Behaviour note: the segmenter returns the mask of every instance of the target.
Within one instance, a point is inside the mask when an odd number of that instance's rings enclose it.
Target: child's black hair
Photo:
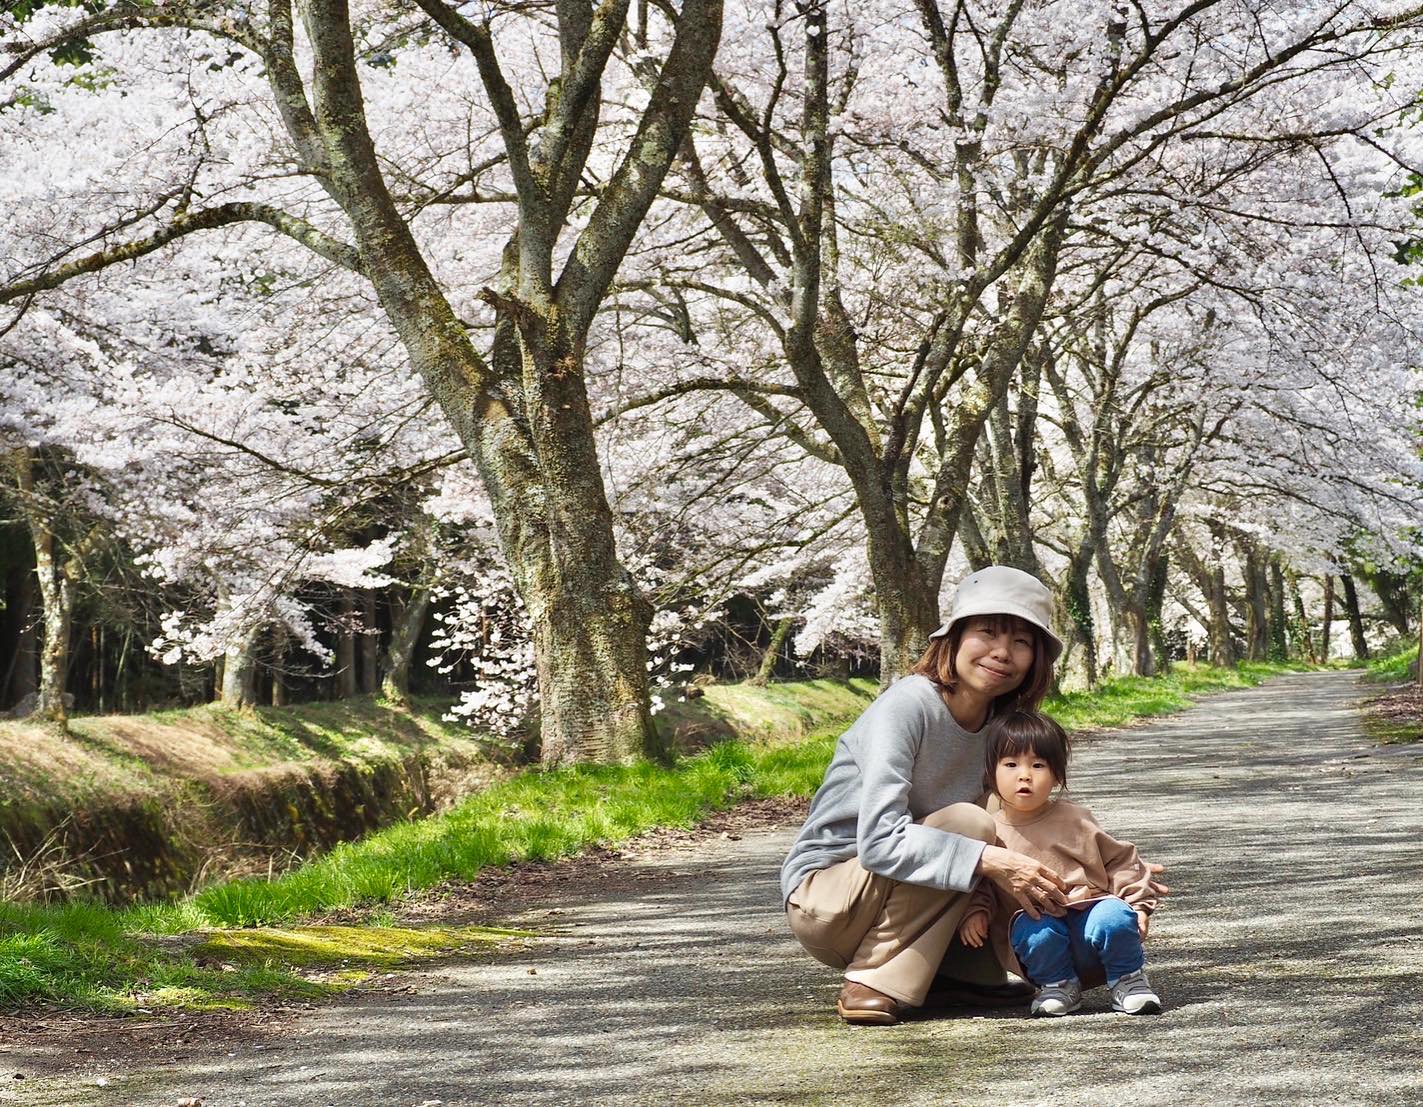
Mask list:
[[[996,793],[996,770],[999,761],[1006,757],[1020,757],[1031,753],[1046,762],[1060,785],[1066,786],[1068,760],[1070,753],[1070,739],[1061,726],[1048,716],[1033,711],[1012,710],[992,717],[986,732],[986,750],[984,776],[984,788],[991,793]]]

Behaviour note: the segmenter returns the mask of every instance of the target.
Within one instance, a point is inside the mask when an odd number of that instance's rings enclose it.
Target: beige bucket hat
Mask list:
[[[1040,629],[1046,636],[1048,659],[1055,662],[1063,649],[1063,643],[1051,630],[1052,595],[1049,589],[1036,577],[1019,569],[1006,566],[990,566],[970,574],[960,582],[950,616],[944,624],[930,635],[931,639],[946,636],[953,625],[961,619],[981,615],[1005,614],[1019,617]]]

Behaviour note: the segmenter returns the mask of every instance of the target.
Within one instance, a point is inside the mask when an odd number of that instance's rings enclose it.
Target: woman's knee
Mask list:
[[[997,832],[992,816],[982,808],[970,803],[956,803],[933,812],[924,818],[923,824],[938,829],[952,832],[992,844],[997,840]]]
[[[834,926],[801,910],[793,903],[787,903],[787,919],[792,933],[804,949],[815,959],[836,969],[844,969],[848,963],[848,958],[841,948],[846,944],[843,932],[838,932]]]

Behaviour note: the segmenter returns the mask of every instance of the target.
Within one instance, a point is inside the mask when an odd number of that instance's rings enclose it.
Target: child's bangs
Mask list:
[[[1045,761],[1050,759],[1041,749],[1037,749],[1033,734],[1005,732],[998,736],[994,748],[998,759],[1034,757]]]

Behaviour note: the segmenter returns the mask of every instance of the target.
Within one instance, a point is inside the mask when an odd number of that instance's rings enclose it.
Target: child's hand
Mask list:
[[[989,916],[987,912],[980,910],[975,910],[967,915],[960,923],[959,932],[960,941],[966,946],[977,948],[982,946],[987,935],[989,926]]]
[[[1145,940],[1148,934],[1150,923],[1150,915],[1146,912],[1138,910],[1136,912],[1138,923],[1138,927],[1141,938]]]

